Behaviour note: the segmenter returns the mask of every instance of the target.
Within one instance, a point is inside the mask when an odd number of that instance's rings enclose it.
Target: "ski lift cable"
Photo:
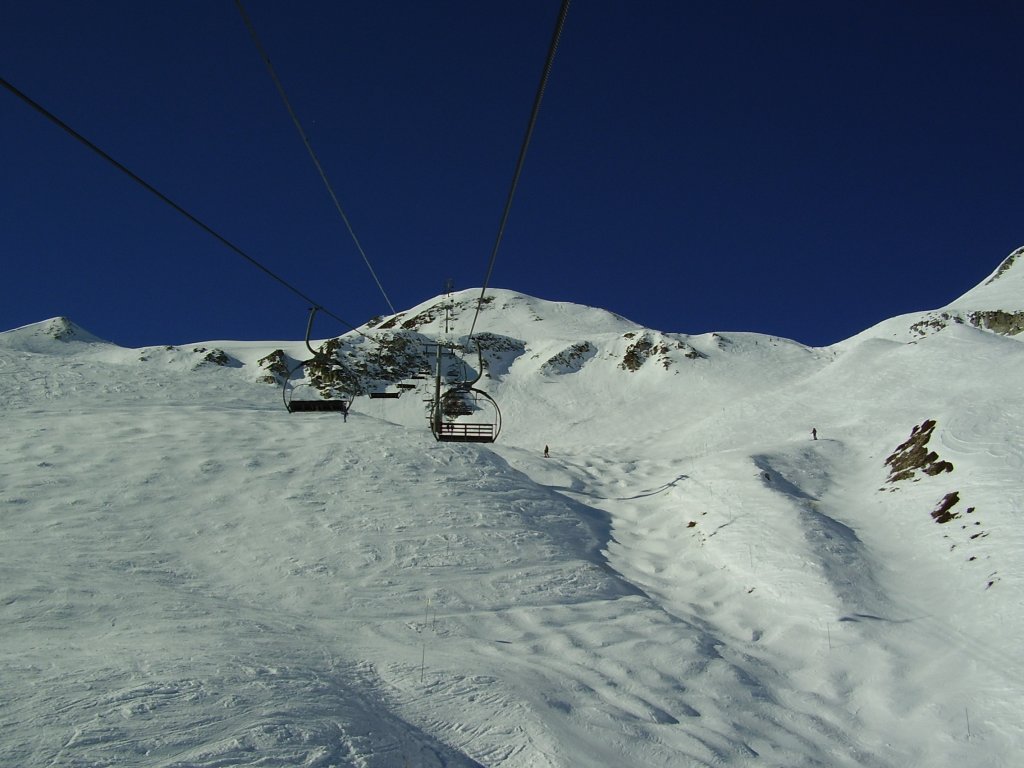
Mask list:
[[[546,60],[535,96],[526,132],[520,150],[516,166],[489,261],[483,285],[471,326],[469,338],[473,338],[475,328],[494,267],[497,255],[510,214],[513,200],[524,165],[527,152],[538,117],[541,104],[550,75],[571,0],[563,0],[549,47]]]
[[[309,304],[317,307],[326,314],[362,336],[375,343],[379,343],[376,339],[360,331],[358,327],[342,318],[313,299],[260,262],[139,176],[30,97],[1,76],[0,83],[3,87],[116,168],[152,194],[247,261]]]
[[[343,209],[337,196],[313,148],[309,138],[295,112],[285,90],[257,33],[241,1],[235,0],[235,4],[248,31],[292,120],[330,196],[356,247],[382,295],[392,314],[397,313],[360,242],[348,217]]]

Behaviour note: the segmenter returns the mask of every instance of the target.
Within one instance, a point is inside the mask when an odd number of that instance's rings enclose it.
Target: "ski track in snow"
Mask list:
[[[435,444],[427,431],[373,419],[384,406],[369,404],[343,425],[333,415],[288,416],[270,388],[250,383],[239,371],[139,367],[136,352],[108,350],[65,358],[0,348],[0,382],[5,398],[0,494],[3,515],[0,612],[3,627],[0,763],[7,765],[267,766],[874,766],[1011,765],[1023,741],[1017,715],[1024,690],[1019,642],[1019,520],[1022,416],[1001,391],[939,418],[934,448],[957,467],[953,474],[886,488],[883,460],[921,419],[912,402],[877,411],[889,434],[849,417],[849,401],[830,403],[815,393],[850,365],[833,356],[742,340],[763,362],[780,353],[779,382],[766,393],[737,386],[692,418],[653,403],[647,427],[627,427],[636,414],[609,412],[604,426],[586,415],[585,405],[606,397],[601,382],[565,394],[582,416],[557,440],[546,435],[556,397],[511,382],[504,403],[521,416],[509,439],[491,447]],[[936,525],[927,517],[938,498],[956,488],[978,509],[989,537]],[[944,355],[912,348],[916,366],[938,368]],[[709,371],[689,381],[710,397]],[[803,426],[821,424],[822,439],[811,442]],[[546,460],[533,445],[560,442]],[[937,583],[964,585],[936,599]],[[803,394],[779,400],[784,381]],[[987,571],[998,571],[998,584],[985,590]]]

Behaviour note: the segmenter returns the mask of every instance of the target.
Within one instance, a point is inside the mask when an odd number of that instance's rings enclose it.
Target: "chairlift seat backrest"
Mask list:
[[[488,443],[495,442],[494,424],[472,423],[454,423],[442,423],[437,435],[437,440],[443,442],[467,442]]]

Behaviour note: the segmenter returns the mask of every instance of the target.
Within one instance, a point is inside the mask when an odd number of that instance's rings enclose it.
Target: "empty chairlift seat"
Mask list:
[[[289,412],[339,412],[347,415],[348,409],[350,404],[348,400],[340,399],[312,400],[293,400],[286,404]]]

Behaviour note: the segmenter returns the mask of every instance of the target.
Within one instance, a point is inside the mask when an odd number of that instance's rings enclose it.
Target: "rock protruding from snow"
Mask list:
[[[918,470],[930,476],[953,471],[953,466],[949,461],[940,460],[936,451],[927,449],[936,425],[935,420],[929,419],[914,427],[908,440],[903,443],[886,459],[885,464],[891,468],[888,482],[893,483],[903,480],[913,479]]]
[[[541,366],[541,372],[546,375],[561,375],[579,371],[587,361],[594,357],[598,350],[590,341],[583,341],[567,347],[551,357]]]

